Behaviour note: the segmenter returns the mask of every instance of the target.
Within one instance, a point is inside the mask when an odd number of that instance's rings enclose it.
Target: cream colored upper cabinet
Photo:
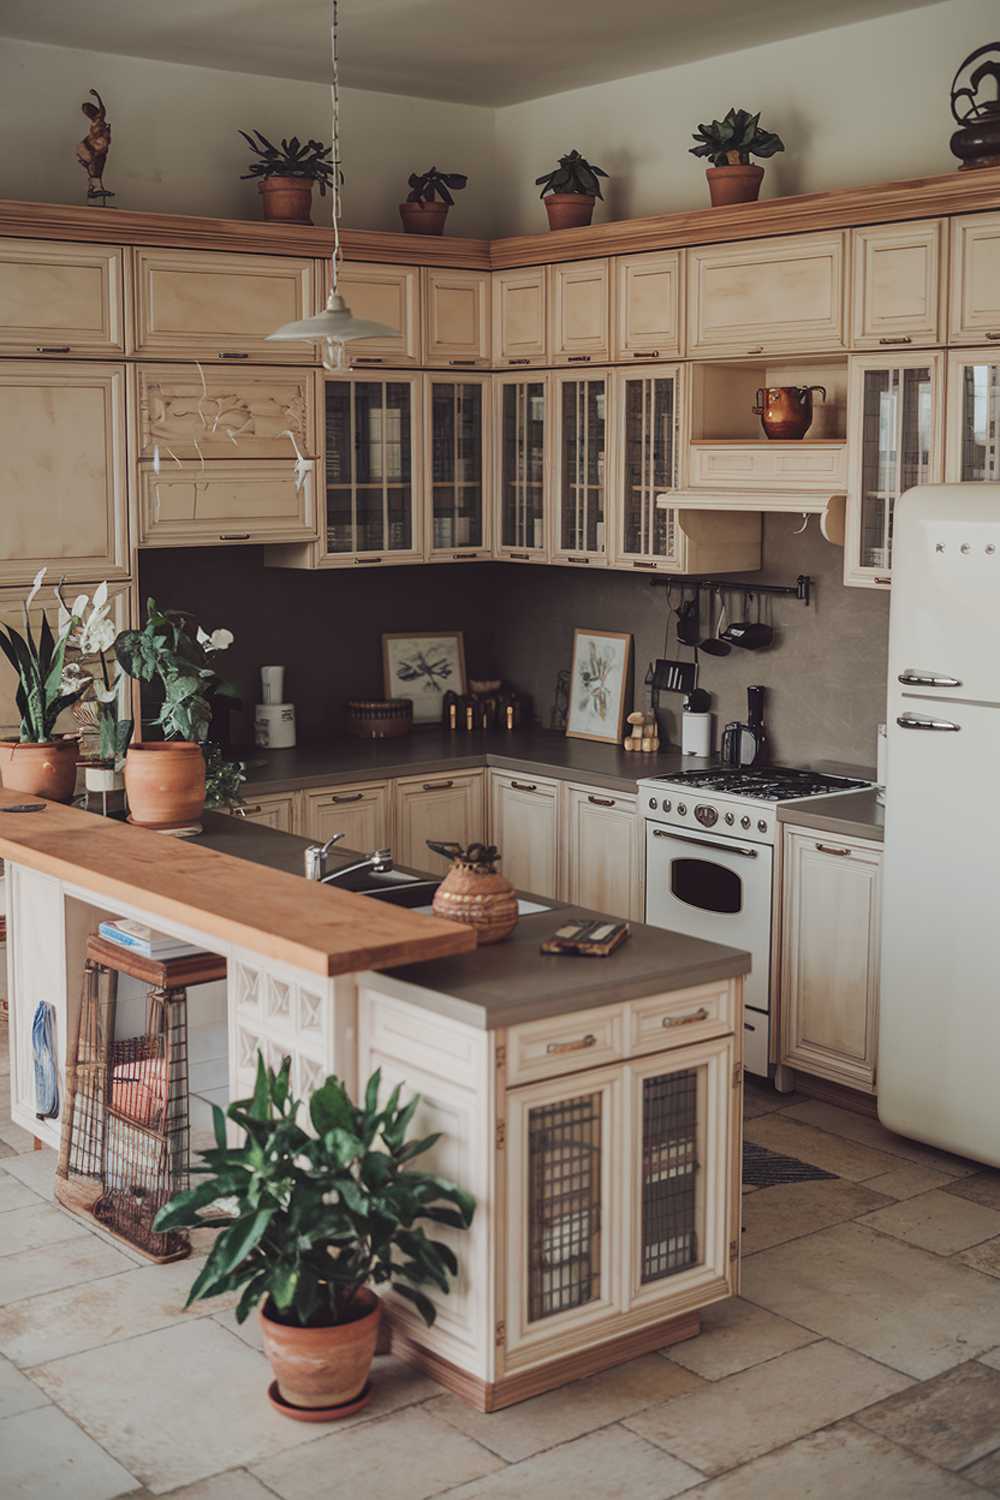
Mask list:
[[[158,474],[151,462],[139,465],[138,480],[138,544],[166,546],[312,541],[317,539],[316,479],[314,467],[300,476],[293,461],[262,460],[255,463],[230,462],[161,464]]]
[[[610,317],[609,262],[606,258],[555,264],[549,267],[549,292],[550,356],[553,364],[600,364],[608,360],[610,351]]]
[[[853,348],[925,346],[944,342],[943,274],[947,251],[942,220],[926,220],[900,224],[896,223],[854,230],[852,234],[853,256],[853,291],[851,341]]]
[[[430,560],[463,561],[491,556],[490,505],[490,481],[491,383],[488,374],[427,374],[424,380],[425,414],[425,487],[427,520],[426,555]]]
[[[463,368],[489,367],[491,358],[490,277],[487,273],[424,267],[422,274],[423,327],[423,360],[425,365]]]
[[[124,251],[119,247],[14,238],[0,239],[0,353],[107,356],[124,352]]]
[[[609,425],[608,403],[611,372],[604,369],[584,372],[558,371],[552,378],[555,431],[553,447],[553,531],[550,550],[552,560],[585,566],[606,564],[609,558],[607,465]]]
[[[30,582],[39,568],[47,564],[50,577],[82,581],[126,577],[129,572],[125,461],[125,366],[94,361],[0,361],[0,491],[3,519],[0,528],[0,583]]]
[[[176,459],[220,459],[225,461],[287,458],[291,464],[299,452],[308,459],[317,455],[317,373],[307,369],[210,365],[199,371],[190,365],[141,363],[130,367],[136,452],[141,459],[152,459],[159,453],[162,468]]]
[[[674,250],[613,258],[612,263],[612,360],[619,361],[678,357],[683,353],[681,284],[682,276],[682,252]]]
[[[420,361],[420,276],[419,267],[344,261],[339,272],[338,287],[355,317],[376,321],[397,331],[390,337],[358,340],[346,346],[348,360],[352,367],[383,366],[398,368],[417,366]]]
[[[547,322],[546,312],[547,272],[544,266],[493,273],[492,282],[493,320],[493,360],[496,367],[527,367],[547,364],[548,355]]]
[[[951,220],[950,300],[948,342],[952,344],[974,344],[1000,340],[1000,213],[956,217]]]
[[[953,351],[948,355],[947,430],[945,450],[945,478],[947,482],[1000,482],[1000,349],[985,347],[981,349],[962,349]]]
[[[395,783],[396,806],[395,857],[400,865],[444,875],[450,867],[450,861],[428,849],[427,841],[452,842],[465,846],[475,842],[485,842],[485,818],[484,771],[479,770],[451,775],[400,779]]]
[[[310,316],[317,303],[317,268],[312,259],[227,252],[138,248],[133,251],[135,299],[132,352],[142,356],[198,360],[241,360],[286,364],[319,363],[317,345],[311,341],[269,343],[266,336],[285,324]]]
[[[777,352],[801,353],[844,348],[845,232],[838,231],[692,248],[687,251],[687,343],[689,355],[744,355]]]

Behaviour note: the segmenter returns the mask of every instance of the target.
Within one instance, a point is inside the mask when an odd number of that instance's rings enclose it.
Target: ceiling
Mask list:
[[[593,0],[341,0],[342,83],[349,86],[494,107],[701,59],[750,46],[914,8],[934,0],[828,0],[822,5],[793,0]],[[42,43],[306,81],[328,81],[328,0],[168,0],[1,0],[0,35]]]

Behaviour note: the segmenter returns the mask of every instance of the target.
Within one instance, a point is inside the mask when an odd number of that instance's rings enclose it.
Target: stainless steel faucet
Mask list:
[[[390,849],[379,849],[351,864],[319,876],[320,883],[333,883],[349,876],[368,869],[377,874],[386,873],[394,868]]]
[[[314,881],[321,881],[326,874],[327,856],[331,847],[345,836],[342,832],[336,832],[321,846],[308,846],[304,852],[304,871],[306,879]]]

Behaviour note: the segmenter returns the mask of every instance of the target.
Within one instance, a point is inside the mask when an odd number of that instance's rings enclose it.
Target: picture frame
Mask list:
[[[450,690],[464,696],[467,688],[463,631],[418,632],[409,631],[382,634],[384,690],[385,698],[409,698],[413,703],[413,723],[418,724],[440,723],[444,694]]]
[[[566,736],[619,745],[622,740],[625,716],[625,696],[628,688],[632,649],[632,634],[577,628],[574,633],[574,645],[570,684]]]

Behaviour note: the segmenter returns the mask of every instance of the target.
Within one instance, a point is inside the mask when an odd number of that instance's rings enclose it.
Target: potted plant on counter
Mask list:
[[[239,130],[240,134],[258,157],[241,180],[257,178],[265,219],[310,224],[313,184],[317,182],[322,197],[332,183],[335,166],[331,158],[333,148],[311,139],[303,143],[297,136],[281,140],[279,147],[275,145],[257,129],[252,134]]]
[[[143,629],[122,631],[114,643],[116,658],[127,675],[146,684],[158,679],[164,698],[159,716],[152,723],[163,732],[163,741],[131,743],[126,756],[125,781],[132,823],[165,831],[197,824],[205,802],[205,762],[201,748],[211,721],[211,698],[215,695],[237,697],[235,688],[218,676],[211,658],[233,642],[232,632],[222,628],[210,634],[192,626],[191,617],[182,611],[161,610],[151,597],[147,604],[147,620]]]
[[[422,174],[411,173],[408,180],[410,190],[405,201],[398,206],[404,232],[413,234],[442,235],[450,207],[454,205],[453,192],[467,187],[468,177],[460,173],[443,173],[434,166]]]
[[[108,582],[100,583],[92,597],[80,593],[70,605],[66,603],[61,583],[56,591],[59,602],[59,631],[66,632],[68,646],[78,653],[82,660],[96,662],[97,671],[92,680],[92,698],[84,697],[73,705],[73,713],[84,735],[96,733],[98,754],[82,759],[87,792],[107,793],[120,791],[124,785],[123,771],[126,753],[133,729],[133,718],[120,714],[124,674],[113,653],[117,632],[112,616]]]
[[[722,121],[715,120],[710,124],[700,124],[693,137],[699,144],[689,149],[695,157],[710,158],[713,165],[705,170],[713,206],[755,201],[759,195],[764,169],[751,163],[750,156],[768,158],[786,149],[778,134],[761,129],[759,125],[760,113],[753,115],[743,109],[730,108]]]
[[[560,158],[556,169],[536,179],[536,185],[543,187],[541,197],[545,203],[551,230],[588,226],[591,222],[596,200],[603,197],[598,178],[609,176],[602,168],[588,162],[575,148]]]
[[[436,1143],[438,1135],[407,1140],[420,1096],[401,1106],[399,1085],[379,1108],[380,1071],[370,1077],[361,1107],[355,1106],[340,1080],[331,1075],[309,1100],[310,1135],[297,1121],[301,1103],[290,1094],[290,1058],[274,1073],[259,1055],[253,1098],[232,1103],[226,1113],[213,1106],[216,1149],[202,1152],[201,1184],[176,1196],[157,1215],[156,1230],[218,1226],[221,1231],[189,1294],[187,1303],[242,1289],[235,1315],[241,1324],[259,1304],[264,1343],[275,1377],[268,1396],[278,1411],[297,1420],[334,1420],[359,1409],[368,1399],[381,1306],[375,1287],[386,1285],[413,1304],[429,1326],[437,1315],[424,1287],[446,1293],[459,1265],[449,1245],[429,1238],[418,1220],[463,1231],[473,1220],[473,1198],[450,1182],[415,1169],[412,1162]],[[227,1145],[226,1117],[243,1132],[241,1145]]]

